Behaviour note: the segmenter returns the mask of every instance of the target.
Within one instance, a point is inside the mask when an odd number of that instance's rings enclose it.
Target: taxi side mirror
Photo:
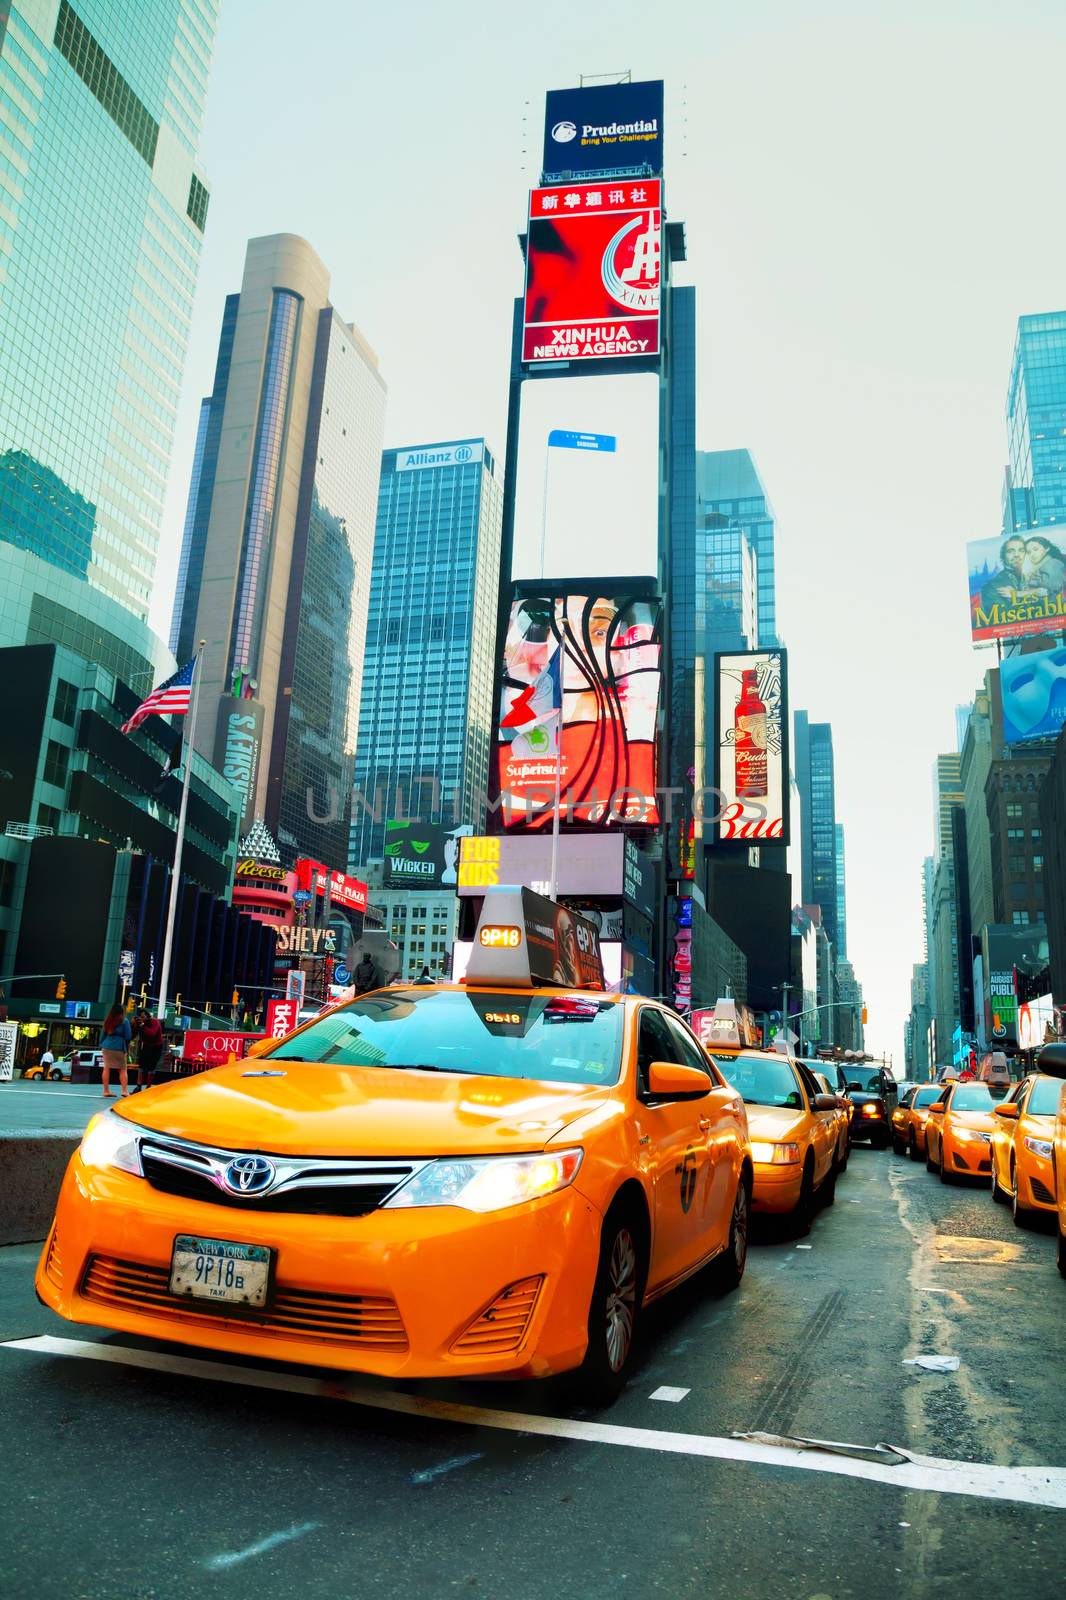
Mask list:
[[[811,1111],[829,1111],[839,1109],[839,1100],[835,1095],[821,1093],[811,1097]]]
[[[245,1055],[245,1059],[257,1058],[265,1054],[277,1041],[271,1038],[264,1038],[253,1041],[249,1046]]]
[[[930,1114],[941,1114],[945,1112],[946,1108],[946,1102],[942,1101],[937,1101],[928,1108]]]
[[[655,1061],[647,1069],[647,1098],[656,1101],[674,1101],[699,1098],[709,1093],[712,1087],[711,1078],[698,1068],[671,1062]]]
[[[1017,1120],[1019,1115],[1019,1108],[1017,1102],[1011,1102],[998,1104],[993,1108],[994,1114],[1007,1120]]]

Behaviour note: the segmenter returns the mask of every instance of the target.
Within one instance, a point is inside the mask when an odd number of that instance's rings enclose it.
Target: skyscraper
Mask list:
[[[1006,414],[1010,458],[1003,496],[1004,532],[1066,522],[1066,311],[1019,317],[1007,397]]]
[[[845,859],[845,844],[843,823],[836,822],[835,827],[836,912],[836,952],[839,959],[847,958]]]
[[[755,536],[751,525],[737,520],[734,500],[724,501],[721,492],[727,474],[723,460],[743,456],[750,462],[747,452],[696,452],[696,556],[695,589],[697,642],[708,657],[717,651],[755,649],[759,643],[758,561]],[[729,487],[735,487],[735,475],[731,471]]]
[[[385,392],[376,357],[356,327],[344,321],[330,302],[328,271],[306,240],[285,233],[249,241],[240,293],[226,301],[214,387],[201,412],[172,636],[183,651],[206,639],[196,743],[240,789],[244,798],[243,829],[262,817],[287,863],[306,855],[334,869],[346,862],[355,738],[358,723]]]
[[[778,645],[775,581],[775,519],[773,509],[750,452],[746,448],[712,452],[697,452],[697,528],[731,536],[728,543],[718,543],[706,553],[716,559],[714,577],[742,579],[742,571],[731,572],[730,568],[738,568],[745,545],[755,558],[757,637],[750,639],[751,648]],[[738,624],[743,631],[751,624],[743,610],[738,610]],[[739,595],[743,593],[741,583],[734,580],[733,589]],[[709,605],[713,592],[709,581],[707,587]]]
[[[386,449],[382,458],[355,773],[357,795],[353,811],[349,859],[354,871],[383,855],[385,820],[395,817],[442,814],[448,825],[482,824],[493,729],[493,688],[502,522],[502,492],[493,458],[483,438]]]
[[[0,341],[5,379],[0,391],[0,584],[7,602],[0,628],[0,644],[55,642],[72,648],[142,688],[160,660],[145,623],[156,562],[165,486],[209,196],[195,162],[218,14],[217,0],[171,0],[166,6],[133,0],[28,0],[0,12]]]
[[[801,880],[803,905],[816,904],[821,907],[823,925],[831,943],[838,949],[837,903],[838,898],[834,763],[831,724],[811,723],[805,711],[797,710],[794,716],[794,769],[801,800]]]

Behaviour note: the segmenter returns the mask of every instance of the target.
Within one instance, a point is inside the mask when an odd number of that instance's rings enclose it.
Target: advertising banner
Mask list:
[[[297,881],[301,888],[312,890],[318,895],[324,895],[328,876],[332,904],[353,910],[365,912],[367,907],[367,884],[335,869],[329,873],[323,864],[302,858],[295,863]]]
[[[450,443],[408,450],[402,449],[396,452],[395,471],[399,472],[475,464],[483,461],[484,447],[482,440]]]
[[[717,691],[717,730],[715,786],[719,791],[720,814],[714,830],[717,843],[745,849],[760,843],[787,844],[789,840],[788,723],[786,651],[778,649],[752,652],[720,653],[715,656]]]
[[[1013,745],[1031,740],[1055,738],[1066,722],[1066,648],[1056,648],[1004,658],[1000,663],[999,676],[1002,703],[1004,742]]]
[[[286,882],[286,871],[280,864],[251,857],[239,857],[235,867],[235,883],[255,882],[284,890]]]
[[[658,895],[658,868],[656,862],[638,847],[632,838],[626,837],[624,851],[623,884],[623,897],[651,920],[656,915]]]
[[[190,1030],[185,1033],[182,1051],[183,1059],[190,1061],[203,1061],[207,1066],[223,1065],[232,1058],[241,1059],[246,1055],[249,1046],[263,1036],[258,1034],[219,1030]]]
[[[1055,1010],[1052,993],[1047,994],[1019,1005],[1017,1018],[1019,1047],[1024,1050],[1038,1049],[1046,1042],[1056,1039],[1055,1024]]]
[[[986,924],[981,931],[982,960],[987,986],[984,1002],[986,1017],[985,1036],[991,1049],[1017,1045],[1019,1041],[1019,992],[1024,995],[1041,994],[1044,987],[1050,988],[1048,932],[1043,924],[1016,926],[1004,924]]]
[[[268,1002],[266,1030],[267,1036],[272,1039],[280,1039],[285,1037],[296,1028],[298,1019],[299,1001],[295,999],[272,999]]]
[[[1066,628],[1066,559],[1057,542],[1059,531],[1031,529],[1026,532],[968,542],[967,553],[972,639],[976,641],[1019,638]]]
[[[652,357],[659,352],[661,249],[661,185],[657,178],[532,190],[527,237],[523,349],[523,362]]]
[[[473,836],[460,839],[458,895],[462,898],[482,895],[487,888],[510,885],[530,887],[538,892],[548,892],[551,866],[551,838],[546,835],[517,835]],[[559,896],[616,897],[622,893],[624,835],[618,834],[569,834],[560,836],[557,869]]]
[[[662,79],[638,82],[588,86],[551,91],[546,94],[543,171],[546,182],[554,175],[574,176],[629,168],[648,167],[656,174],[662,171],[664,90]]]
[[[384,864],[384,888],[401,888],[413,884],[431,888],[441,883],[445,869],[445,844],[448,834],[442,825],[404,820],[388,820],[385,825]]]
[[[294,968],[287,971],[286,976],[286,998],[295,1001],[298,1007],[304,1003],[306,984],[306,975],[302,970]]]
[[[575,987],[604,988],[604,976],[600,953],[599,935],[593,924],[574,911],[524,888],[522,900],[530,975],[534,984],[559,983]]]
[[[660,689],[661,626],[660,601],[651,594],[554,594],[546,590],[514,598],[504,650],[498,746],[498,773],[505,827],[545,828],[551,826],[557,760],[559,764],[560,816],[565,822],[608,826],[628,822],[654,825],[659,819],[656,785],[656,726]]]
[[[242,835],[254,822],[256,784],[264,724],[264,706],[257,700],[226,695],[220,698],[216,726],[216,765],[239,792],[243,803],[241,826]]]
[[[0,1022],[0,1082],[12,1081],[18,1036],[18,1023]]]

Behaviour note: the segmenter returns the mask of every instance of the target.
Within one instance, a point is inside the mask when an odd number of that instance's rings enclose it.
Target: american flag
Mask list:
[[[183,715],[189,713],[192,681],[196,660],[194,656],[177,673],[152,690],[148,697],[141,703],[127,722],[122,725],[121,731],[125,734],[131,733],[150,715]]]

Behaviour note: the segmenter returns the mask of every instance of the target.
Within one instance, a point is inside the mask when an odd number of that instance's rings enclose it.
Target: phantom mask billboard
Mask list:
[[[498,746],[498,771],[504,825],[540,828],[552,825],[557,760],[563,822],[609,826],[624,822],[654,824],[660,821],[656,793],[656,728],[661,672],[660,602],[653,593],[627,594],[623,591],[612,594],[520,593],[513,599],[504,653]]]
[[[785,653],[782,649],[715,655],[718,709],[716,787],[720,792],[717,843],[724,845],[788,844],[788,814],[787,679]]]
[[[661,191],[660,180],[632,179],[531,191],[528,231],[523,350],[524,362],[654,356],[659,352]]]
[[[967,545],[972,639],[976,642],[995,639],[1016,639],[1043,632],[1066,630],[1066,559],[1056,540],[1063,536],[1055,529],[1032,529],[1003,537],[973,541]]]
[[[1032,740],[1056,738],[1066,722],[1066,648],[1060,647],[1003,658],[999,671],[1003,713],[1003,736],[1005,744],[1012,745]]]

